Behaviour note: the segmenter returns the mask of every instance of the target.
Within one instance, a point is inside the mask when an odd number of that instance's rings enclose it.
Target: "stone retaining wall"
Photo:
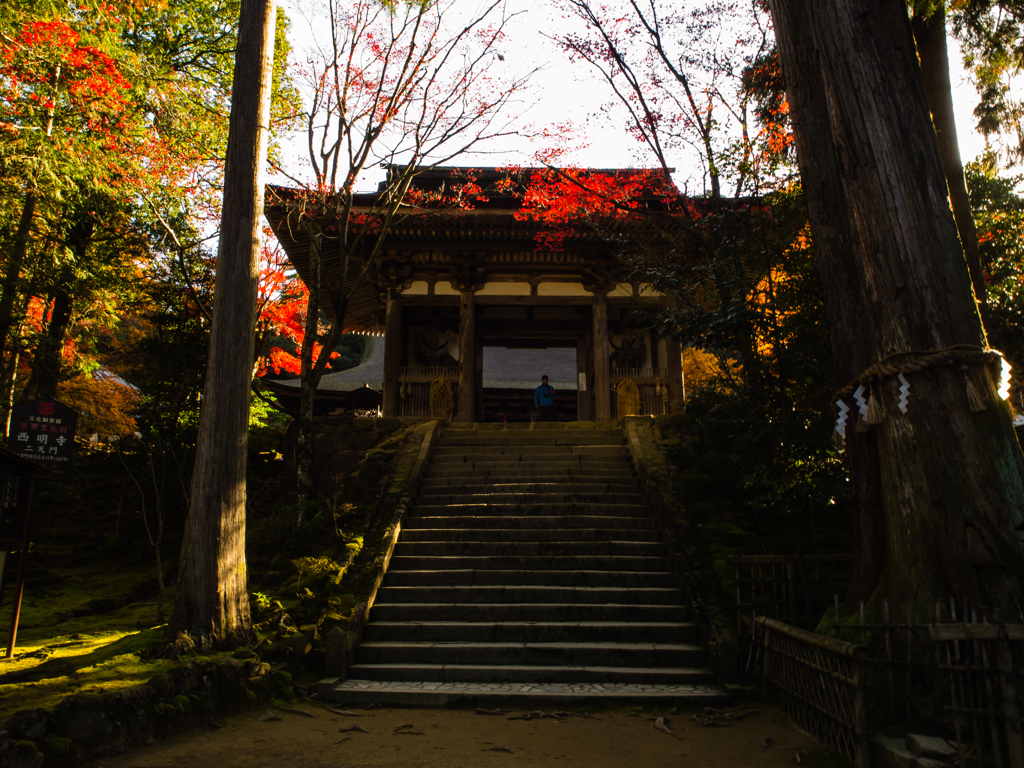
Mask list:
[[[355,417],[351,414],[326,415],[317,419],[314,434],[314,458],[318,481],[318,491],[321,496],[328,496],[333,492],[337,477],[364,460],[391,460],[395,455],[395,451],[409,428],[428,420],[416,417],[387,418],[381,417],[375,418]]]
[[[656,524],[673,553],[673,568],[680,577],[683,591],[693,607],[695,619],[701,629],[702,640],[709,653],[709,659],[722,682],[736,682],[738,675],[737,643],[732,614],[708,577],[714,572],[706,548],[697,544],[702,540],[698,525],[696,529],[686,513],[685,504],[677,495],[672,481],[677,472],[667,451],[680,443],[679,438],[666,435],[685,431],[688,423],[684,414],[649,417],[628,417],[623,420],[629,445],[637,470],[655,514]]]
[[[288,695],[290,688],[290,676],[258,661],[222,657],[204,661],[184,662],[144,684],[100,695],[82,693],[66,697],[55,708],[22,710],[8,717],[0,727],[0,768],[72,768],[92,759],[118,754],[237,712],[272,695]]]

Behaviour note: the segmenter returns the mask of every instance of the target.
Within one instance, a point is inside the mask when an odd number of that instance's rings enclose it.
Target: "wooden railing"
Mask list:
[[[431,367],[415,366],[402,368],[399,378],[400,383],[412,382],[419,383],[429,383],[439,378],[445,379],[454,383],[458,382],[459,372],[458,366],[435,366]]]
[[[1024,743],[1018,693],[1024,681],[1024,625],[1003,622],[1000,612],[954,600],[936,602],[933,615],[929,607],[919,619],[920,607],[911,602],[890,606],[888,599],[881,599],[878,614],[873,619],[862,600],[855,616],[842,618],[837,596],[831,627],[839,638],[845,636],[877,650],[878,657],[869,659],[871,677],[868,684],[874,692],[873,726],[906,726],[909,730],[921,725],[942,730],[957,746],[958,766],[981,765],[1002,768],[1024,768]]]
[[[861,767],[867,766],[866,741],[869,728],[882,729],[904,726],[913,733],[920,727],[942,734],[955,749],[955,764],[960,767],[1024,768],[1024,742],[1019,690],[1024,682],[1024,625],[1004,622],[998,612],[951,600],[936,603],[933,623],[930,614],[919,623],[913,603],[895,606],[891,616],[889,600],[881,600],[874,618],[861,602],[859,614],[840,620],[836,598],[835,638],[806,631],[763,616],[756,617],[748,672],[762,680],[764,693],[808,732],[845,753]]]
[[[761,679],[764,695],[786,713],[803,729],[830,746],[846,754],[860,768],[869,768],[869,717],[866,684],[868,654],[864,647],[794,627],[777,620],[759,616],[754,623],[755,654],[750,672]]]
[[[630,380],[637,384],[639,399],[639,412],[625,415],[654,416],[669,413],[668,391],[669,373],[667,368],[612,368],[611,370],[611,381],[613,413],[619,413],[617,394],[618,385],[623,381]]]
[[[612,382],[618,382],[625,379],[633,379],[638,385],[645,384],[667,384],[669,377],[669,372],[667,368],[626,368],[612,367],[610,370],[610,375]]]

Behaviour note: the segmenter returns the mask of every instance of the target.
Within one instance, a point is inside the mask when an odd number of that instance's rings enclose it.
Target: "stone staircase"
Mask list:
[[[667,555],[637,482],[621,430],[615,424],[577,423],[524,425],[471,425],[443,430],[415,502],[406,519],[383,584],[379,590],[347,681],[320,687],[331,699],[353,703],[448,705],[454,703],[517,703],[523,706],[561,705],[597,700],[671,700],[675,703],[720,703],[727,698],[708,669]]]

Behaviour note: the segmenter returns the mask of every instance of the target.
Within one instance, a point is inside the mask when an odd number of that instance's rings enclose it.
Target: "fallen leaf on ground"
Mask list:
[[[208,722],[208,726],[212,729],[216,729],[215,730],[225,727],[221,724],[211,720],[211,721]]]
[[[667,725],[663,717],[658,717],[655,721],[653,727],[658,730],[666,734],[675,737],[677,736],[674,733]]]
[[[700,712],[692,715],[692,719],[698,723],[702,727],[713,727],[726,726],[757,710],[739,707],[732,709],[718,709],[707,707]]]
[[[284,712],[295,714],[315,719],[316,715],[306,710],[296,708],[284,707],[279,706],[277,709]]]
[[[332,713],[344,716],[357,717],[363,716],[361,714],[345,710],[338,709],[334,708],[329,708],[328,711]]]
[[[503,715],[508,714],[508,711],[502,710],[496,710],[476,709],[475,712],[479,715]]]
[[[350,727],[346,728],[340,728],[338,733],[343,733],[352,732],[356,731],[364,733],[368,733],[360,724],[355,724]]]
[[[480,751],[493,751],[500,752],[511,753],[514,751],[506,747],[498,746],[494,746],[492,747],[486,748]]]
[[[257,718],[259,722],[265,722],[280,721],[283,719],[281,717],[270,710],[266,711]]]
[[[336,746],[348,740],[352,737],[346,736],[333,744],[332,746]]]

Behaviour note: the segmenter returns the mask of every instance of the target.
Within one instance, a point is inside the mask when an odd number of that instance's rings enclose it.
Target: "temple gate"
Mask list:
[[[530,349],[575,348],[575,416],[579,421],[615,418],[623,406],[639,415],[665,414],[682,401],[681,350],[678,341],[660,336],[641,320],[645,311],[665,302],[649,285],[628,283],[627,268],[595,233],[568,237],[562,250],[537,250],[537,223],[517,217],[520,198],[492,194],[472,208],[417,214],[391,226],[368,277],[355,286],[344,321],[346,332],[384,334],[382,413],[386,416],[435,416],[449,386],[452,415],[459,422],[485,419],[483,348]],[[285,207],[268,205],[266,216],[301,278],[308,280],[309,243],[298,228],[287,224]],[[437,168],[417,176],[416,187],[444,184],[462,169]],[[325,272],[338,271],[338,256],[328,241],[324,248]],[[637,385],[629,404],[617,403],[617,394],[626,380]],[[519,380],[538,382],[545,370],[514,371]],[[355,280],[362,264],[352,264],[346,279]],[[322,306],[331,313],[329,295],[322,293]],[[498,175],[498,171],[477,171],[478,176]]]

